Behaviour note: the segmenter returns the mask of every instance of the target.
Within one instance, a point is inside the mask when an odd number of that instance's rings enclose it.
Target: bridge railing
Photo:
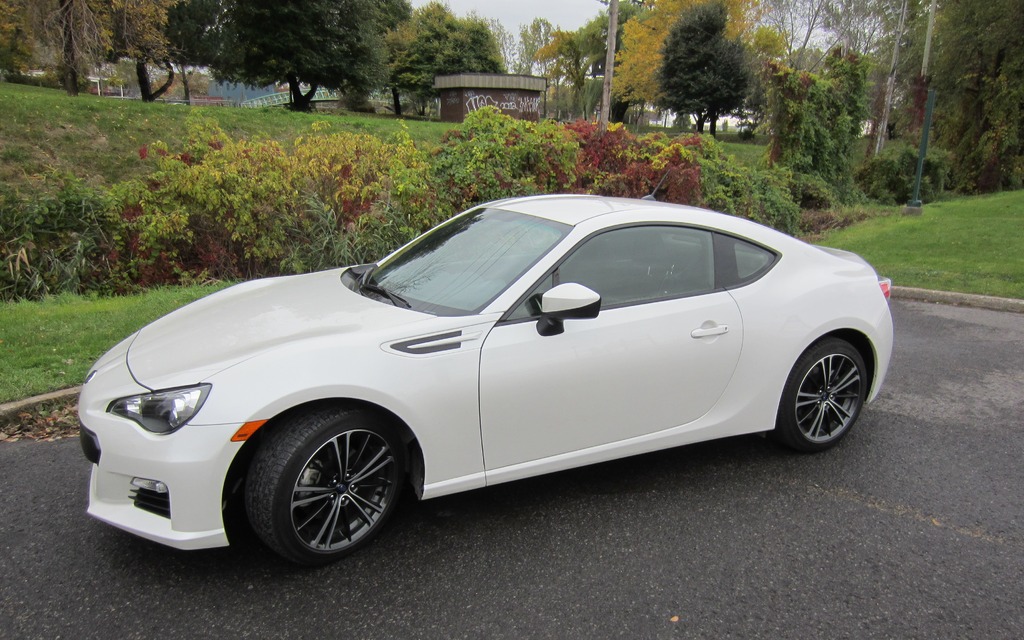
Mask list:
[[[241,102],[240,106],[250,108],[254,108],[286,105],[291,103],[291,96],[289,91],[279,92],[254,98]],[[337,90],[325,89],[322,88],[317,90],[312,99],[313,102],[322,101],[336,101],[340,99],[340,95]]]

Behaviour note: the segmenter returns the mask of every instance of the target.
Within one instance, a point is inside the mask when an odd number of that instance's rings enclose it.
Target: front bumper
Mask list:
[[[197,549],[228,545],[222,516],[224,482],[231,463],[242,444],[230,440],[241,424],[203,426],[188,425],[170,435],[156,435],[145,431],[131,421],[103,412],[86,410],[81,414],[83,424],[92,434],[98,450],[98,463],[92,466],[88,514],[114,526],[151,540],[180,549]],[[140,499],[138,487],[131,485],[134,477],[162,482],[168,490],[159,496],[168,505],[167,509],[153,509],[151,501]]]

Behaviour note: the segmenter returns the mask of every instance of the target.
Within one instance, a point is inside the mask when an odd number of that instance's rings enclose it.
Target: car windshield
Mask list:
[[[477,209],[458,217],[426,234],[382,264],[372,275],[375,282],[383,288],[404,298],[413,309],[438,315],[464,315],[479,312],[543,256],[569,232],[570,226],[535,217],[497,209]]]

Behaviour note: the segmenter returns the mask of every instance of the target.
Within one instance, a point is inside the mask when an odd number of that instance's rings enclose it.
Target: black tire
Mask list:
[[[809,347],[797,361],[787,379],[778,411],[775,429],[769,434],[777,441],[798,451],[813,452],[825,450],[835,445],[851,430],[863,406],[869,385],[866,366],[859,352],[848,342],[835,338],[826,338]]]
[[[379,533],[394,509],[402,487],[405,467],[404,449],[394,431],[371,414],[363,411],[322,408],[298,415],[275,427],[256,454],[249,468],[246,486],[246,510],[251,526],[265,544],[283,557],[296,563],[314,565],[332,562],[360,549]]]

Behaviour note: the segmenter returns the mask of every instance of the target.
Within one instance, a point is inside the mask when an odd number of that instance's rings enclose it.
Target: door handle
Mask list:
[[[692,330],[690,336],[694,339],[720,335],[727,333],[729,329],[728,325],[721,325],[707,322],[699,328]]]

